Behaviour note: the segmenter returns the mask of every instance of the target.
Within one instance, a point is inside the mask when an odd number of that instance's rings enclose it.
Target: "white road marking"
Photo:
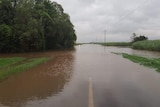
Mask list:
[[[89,107],[94,107],[94,102],[93,91],[92,78],[90,76],[89,81]]]

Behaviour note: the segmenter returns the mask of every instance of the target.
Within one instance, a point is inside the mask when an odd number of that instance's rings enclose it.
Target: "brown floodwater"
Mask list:
[[[112,54],[111,52],[122,52],[155,58],[160,58],[160,52],[155,52],[135,50],[128,48],[109,47],[105,47],[98,45],[82,45],[80,46],[76,46],[74,50],[70,50],[51,52],[45,52],[21,54],[0,54],[0,57],[4,57],[19,56],[30,58],[35,57],[52,57],[52,60],[51,60],[31,69],[21,73],[11,76],[7,79],[1,82],[0,83],[0,107],[88,107],[88,86],[89,78],[92,78],[94,103],[95,107],[160,107],[160,74],[153,69],[141,66],[128,60],[123,58],[119,55]]]

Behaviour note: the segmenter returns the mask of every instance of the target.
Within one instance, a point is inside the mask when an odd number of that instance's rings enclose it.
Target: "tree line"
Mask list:
[[[69,48],[74,46],[74,42],[77,40],[73,24],[71,23],[69,15],[65,13],[61,5],[55,2],[51,2],[50,0],[0,0],[0,52],[10,53],[13,52],[25,52],[38,51],[49,50],[59,48]]]

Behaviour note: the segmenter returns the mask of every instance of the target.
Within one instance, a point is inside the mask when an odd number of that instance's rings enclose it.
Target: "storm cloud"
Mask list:
[[[107,31],[106,36],[106,40],[109,41],[130,41],[130,39],[133,33],[135,33],[138,35],[144,35],[148,37],[150,39],[160,39],[160,5],[159,7],[160,1],[158,0],[53,0],[55,1],[63,6],[65,12],[69,14],[71,18],[71,20],[75,27],[76,33],[78,38],[77,42],[100,42],[104,41],[104,33],[105,29]]]

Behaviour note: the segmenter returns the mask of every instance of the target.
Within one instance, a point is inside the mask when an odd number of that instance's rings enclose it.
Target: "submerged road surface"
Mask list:
[[[98,45],[83,45],[81,46],[77,46],[74,51],[66,51],[54,53],[41,53],[48,56],[56,55],[56,58],[38,67],[32,69],[28,71],[15,75],[4,81],[0,83],[0,107],[160,107],[160,74],[153,69],[147,68],[132,62],[126,59],[122,58],[122,56],[110,53],[115,51],[122,52],[126,51],[128,53],[132,49],[124,49],[103,47]],[[158,53],[156,53],[156,57],[158,57]],[[40,53],[37,54],[40,56]]]

